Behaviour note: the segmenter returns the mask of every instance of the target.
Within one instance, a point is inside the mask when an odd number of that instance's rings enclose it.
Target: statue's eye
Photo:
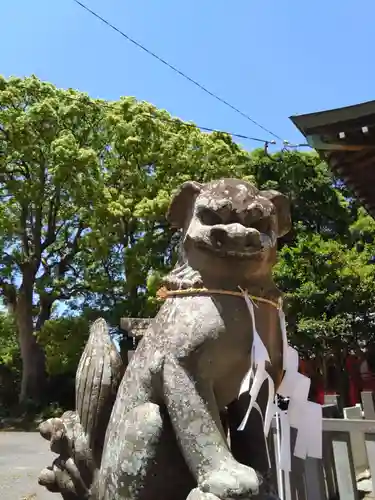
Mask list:
[[[203,225],[215,225],[220,224],[223,222],[219,214],[216,212],[208,208],[203,208],[203,209],[199,211],[199,217]]]
[[[266,234],[270,232],[270,220],[267,216],[267,218],[263,218],[252,222],[251,227],[255,228],[256,229],[261,233]]]
[[[253,206],[255,207],[251,207],[248,211],[245,211],[243,216],[244,218],[244,225],[249,228],[253,228],[257,227],[255,225],[261,222],[264,218],[264,214],[262,208],[257,206]]]

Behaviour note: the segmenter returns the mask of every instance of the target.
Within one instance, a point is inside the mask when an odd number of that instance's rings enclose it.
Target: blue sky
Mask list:
[[[132,0],[83,0],[86,4],[143,44],[284,138],[293,141],[300,141],[301,137],[288,118],[291,114],[308,112],[375,99],[375,66],[372,61],[375,38],[375,0],[316,0],[312,1],[290,0],[239,0],[231,2],[223,0]],[[115,99],[122,95],[131,95],[150,102],[184,119],[193,121],[200,125],[268,139],[268,135],[254,125],[213,99],[131,44],[80,8],[71,0],[11,0],[0,2],[2,49],[0,53],[0,74],[21,76],[34,74],[61,87],[73,87],[87,92],[95,97]],[[256,143],[242,142],[247,149],[255,147]]]

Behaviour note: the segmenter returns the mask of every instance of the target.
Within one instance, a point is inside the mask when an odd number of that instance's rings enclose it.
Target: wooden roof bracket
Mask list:
[[[363,144],[350,144],[343,142],[328,142],[324,141],[320,135],[307,135],[306,137],[308,145],[315,149],[321,151],[356,151],[371,150],[375,150],[375,145]]]

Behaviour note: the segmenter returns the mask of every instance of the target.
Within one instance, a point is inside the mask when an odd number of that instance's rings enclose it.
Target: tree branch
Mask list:
[[[39,204],[35,208],[35,223],[33,227],[34,248],[35,266],[36,270],[39,266],[42,252],[42,242],[43,210],[43,203],[45,187],[45,183],[46,179],[45,176],[44,162],[40,165],[39,186],[40,184],[39,200]]]
[[[42,328],[45,322],[49,320],[51,316],[53,303],[55,302],[56,298],[50,295],[46,295],[42,294],[44,295],[40,295],[39,312],[38,317],[36,323],[36,331],[40,331]]]
[[[28,208],[27,203],[23,202],[21,206],[21,231],[22,241],[25,253],[28,258],[30,255],[30,251],[29,240],[27,232],[27,228]]]
[[[31,179],[29,166],[28,165],[24,160],[19,161],[24,168],[25,169],[24,174],[26,179],[29,180]]]
[[[56,300],[70,300],[73,296],[78,294],[79,293],[85,293],[90,292],[90,288],[88,286],[82,285],[76,285],[71,288],[64,291],[62,291],[58,294],[56,296]]]
[[[51,199],[49,204],[47,233],[45,239],[41,245],[41,251],[43,252],[45,249],[56,241],[58,231],[56,230],[57,214],[60,207],[60,189],[59,186],[56,190],[55,196]]]
[[[71,251],[64,256],[60,261],[58,265],[58,272],[59,276],[63,276],[68,269],[70,264],[74,257],[77,253],[79,249],[79,240],[82,233],[84,229],[84,224],[80,223],[73,241],[70,245]]]

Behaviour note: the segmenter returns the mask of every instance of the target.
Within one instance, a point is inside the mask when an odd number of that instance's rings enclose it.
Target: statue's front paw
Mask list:
[[[39,431],[41,436],[50,442],[53,438],[60,437],[64,431],[65,427],[62,418],[51,418],[42,422],[39,426]]]
[[[64,500],[81,500],[87,496],[85,491],[81,492],[77,492],[76,486],[69,473],[64,467],[64,462],[60,458],[56,458],[51,467],[47,467],[40,472],[38,479],[38,483],[49,491],[55,493],[60,493]]]
[[[51,466],[53,467],[48,467],[42,470],[38,478],[39,485],[44,486],[49,492],[56,493],[60,493],[64,500],[80,500],[75,490],[74,485],[69,476],[67,472],[62,470],[56,470],[56,466]]]
[[[40,485],[45,487],[48,491],[53,492],[59,492],[59,488],[57,484],[55,472],[53,471],[52,467],[47,467],[41,471],[38,478],[38,482]]]
[[[211,471],[201,478],[199,482],[199,486],[202,492],[210,493],[222,499],[240,499],[244,500],[258,494],[262,479],[253,469],[237,462],[233,461],[223,461],[219,468]]]
[[[76,413],[70,411],[65,413],[59,418],[51,418],[42,422],[39,426],[39,431],[42,437],[50,442],[50,448],[53,453],[64,455],[71,455],[71,450],[74,446],[75,436],[78,424],[80,426],[78,417]]]

